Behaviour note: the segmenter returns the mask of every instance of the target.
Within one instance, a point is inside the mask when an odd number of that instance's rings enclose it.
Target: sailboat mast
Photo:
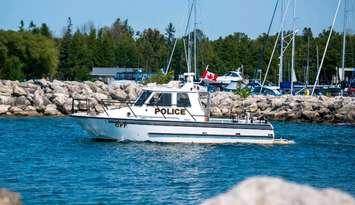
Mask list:
[[[309,67],[310,61],[309,57],[310,53],[310,36],[308,36],[307,41],[308,41],[307,44],[307,59],[306,74],[305,78],[306,88],[309,83]]]
[[[281,34],[281,38],[280,55],[279,72],[279,76],[278,83],[280,87],[283,79],[283,58],[284,42],[284,35],[283,31],[284,17],[284,0],[281,0],[281,31],[280,29]]]
[[[191,71],[191,33],[189,30],[188,37],[188,52],[187,50],[188,56],[188,73],[192,72]]]
[[[196,9],[197,0],[194,0],[194,68],[195,78],[197,78],[197,38],[196,34],[197,26],[197,7]]]
[[[294,80],[295,75],[294,77],[295,71],[295,36],[296,38],[295,31],[296,33],[295,29],[296,25],[295,27],[296,9],[296,0],[294,0],[294,4],[293,17],[293,29],[292,46],[292,56],[291,73],[291,95],[293,95],[293,89],[294,83],[293,83],[295,79]]]
[[[327,51],[331,36],[332,36],[332,31],[333,33],[334,26],[338,13],[342,0],[338,0],[338,3],[333,20],[332,25],[330,29],[330,33],[329,33],[325,48],[323,54],[319,67],[317,73],[316,79],[314,83],[311,95],[313,96],[313,95],[315,91],[316,86],[319,82],[319,78],[322,68]]]
[[[345,80],[345,60],[346,44],[346,37],[347,33],[346,32],[347,16],[347,0],[344,0],[344,14],[343,31],[343,37],[342,54],[342,66],[341,79],[339,80]]]

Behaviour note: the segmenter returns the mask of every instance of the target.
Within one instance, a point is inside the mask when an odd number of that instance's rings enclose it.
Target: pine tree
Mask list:
[[[71,69],[72,65],[71,65],[69,60],[70,56],[72,39],[72,30],[71,32],[72,26],[72,22],[70,17],[69,17],[67,22],[67,26],[64,34],[62,39],[60,43],[60,60],[59,69],[60,73],[59,74],[61,79],[64,80],[69,80],[71,77],[72,79],[72,74]]]
[[[46,23],[42,23],[40,28],[39,30],[41,34],[49,38],[52,38],[52,35]]]
[[[25,31],[24,26],[25,28],[24,21],[22,20],[20,21],[19,32],[21,32]]]
[[[170,22],[165,30],[166,31],[165,34],[169,47],[171,47],[173,44],[175,40],[175,34],[176,30],[172,23]]]

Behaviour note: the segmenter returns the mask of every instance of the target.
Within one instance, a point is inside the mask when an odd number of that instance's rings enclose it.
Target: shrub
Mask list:
[[[250,89],[246,87],[242,88],[238,88],[235,92],[235,94],[236,94],[243,98],[246,98],[252,94],[251,89]]]

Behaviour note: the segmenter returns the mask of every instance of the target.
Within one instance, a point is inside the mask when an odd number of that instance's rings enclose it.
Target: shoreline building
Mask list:
[[[91,73],[90,71],[90,76],[98,80],[108,83],[115,80],[126,80],[139,81],[143,81],[149,79],[151,76],[151,74],[143,71],[145,69],[141,68],[131,68],[111,67],[93,67]]]

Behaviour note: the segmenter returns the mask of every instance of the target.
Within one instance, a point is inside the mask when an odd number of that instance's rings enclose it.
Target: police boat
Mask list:
[[[194,73],[184,73],[187,77],[187,82],[180,86],[150,86],[144,87],[138,98],[133,103],[127,103],[121,107],[111,108],[105,107],[103,113],[95,114],[88,112],[78,112],[70,115],[79,121],[82,127],[88,131],[94,138],[111,140],[126,141],[144,141],[168,143],[244,143],[267,144],[288,144],[292,142],[285,139],[276,139],[273,127],[271,123],[265,120],[254,120],[250,118],[241,119],[233,118],[229,119],[221,118],[214,118],[210,117],[210,106],[209,93],[202,87],[193,83],[193,77]]]

